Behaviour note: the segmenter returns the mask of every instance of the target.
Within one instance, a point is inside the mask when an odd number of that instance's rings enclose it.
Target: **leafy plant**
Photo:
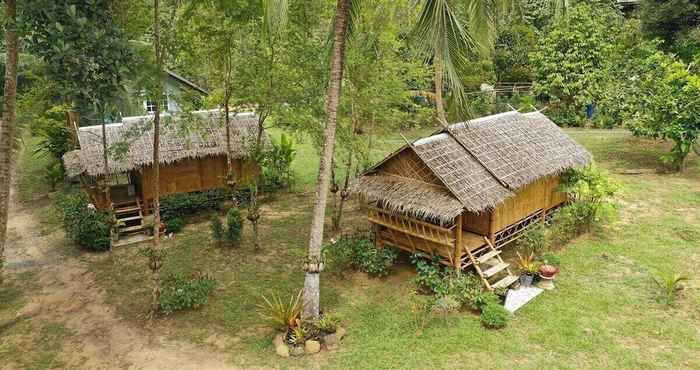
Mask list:
[[[269,299],[263,295],[262,297],[265,304],[260,306],[260,315],[265,319],[271,322],[275,328],[281,331],[284,331],[295,326],[303,308],[303,303],[301,299],[303,290],[300,290],[298,294],[290,297],[289,301],[283,301],[277,294],[273,293],[270,299]]]
[[[186,277],[181,274],[171,274],[165,281],[165,287],[159,298],[159,304],[163,313],[170,314],[176,311],[187,309],[196,309],[206,304],[210,295],[216,287],[216,282],[214,278],[208,275],[196,274],[191,277]]]
[[[46,166],[44,177],[46,181],[50,186],[52,190],[56,190],[57,186],[63,181],[64,177],[64,172],[63,167],[61,163],[57,161],[54,161]]]
[[[546,227],[542,223],[537,223],[529,227],[523,232],[517,242],[519,248],[520,248],[528,253],[532,253],[539,255],[547,249],[549,245],[549,240]]]
[[[341,236],[338,241],[327,246],[323,250],[324,256],[330,260],[328,262],[332,270],[339,272],[349,267],[353,267],[374,276],[383,276],[387,275],[397,255],[395,250],[387,248],[376,248],[370,234],[366,232],[357,232],[353,234]]]
[[[165,220],[164,220],[163,224],[164,224],[167,232],[172,233],[176,233],[180,231],[184,228],[185,224],[185,220],[181,217],[177,216],[179,217],[172,217]]]
[[[483,291],[476,295],[475,295],[471,303],[471,308],[482,311],[486,306],[491,305],[500,305],[500,299],[498,295],[491,291]]]
[[[419,253],[411,256],[411,261],[415,264],[417,276],[413,280],[418,287],[418,288],[435,294],[438,296],[442,296],[447,294],[449,290],[442,267],[439,262],[439,257],[434,256],[430,259],[425,258],[425,255]]]
[[[289,338],[290,344],[298,346],[304,344],[308,337],[309,331],[305,325],[297,318],[294,325],[290,327],[291,331],[291,334]]]
[[[210,222],[210,226],[212,233],[213,239],[217,242],[217,246],[221,247],[224,239],[224,227],[219,216],[216,214],[212,216]]]
[[[485,327],[490,328],[496,329],[505,327],[508,322],[510,317],[510,313],[501,305],[496,303],[488,303],[483,307],[480,318],[481,322]]]
[[[270,150],[264,154],[262,159],[263,175],[263,189],[267,191],[272,191],[290,186],[293,181],[293,172],[291,166],[296,154],[296,149],[294,149],[292,140],[288,138],[285,134],[282,134],[279,141],[272,139]]]
[[[561,260],[559,256],[554,253],[550,252],[547,252],[542,255],[541,259],[543,263],[557,267],[561,266]]]
[[[672,305],[675,301],[678,293],[682,288],[681,282],[689,280],[688,277],[679,273],[671,272],[657,272],[652,278],[660,290],[664,301],[668,305]]]
[[[320,330],[326,333],[335,333],[340,324],[341,321],[339,317],[328,313],[325,313],[315,320],[314,325]]]
[[[88,195],[82,191],[74,191],[68,190],[59,193],[56,198],[55,205],[63,228],[71,239],[80,246],[87,249],[97,251],[104,251],[109,249],[110,245],[110,227],[108,222],[109,216],[105,213],[96,210],[94,206],[90,204]]]
[[[232,245],[236,245],[239,241],[241,237],[243,226],[243,220],[239,209],[234,207],[229,210],[226,217],[227,222],[225,234],[224,239],[225,237],[226,242]]]
[[[518,267],[523,273],[529,275],[533,275],[537,273],[539,267],[539,263],[535,259],[534,253],[529,254],[524,257],[519,253],[521,252],[516,252],[518,258],[517,263]]]
[[[462,304],[458,298],[452,295],[445,295],[436,299],[431,309],[433,314],[436,314],[444,317],[451,313],[457,312],[461,308]]]

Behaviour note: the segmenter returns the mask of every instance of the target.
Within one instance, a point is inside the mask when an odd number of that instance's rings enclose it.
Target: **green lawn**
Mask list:
[[[222,338],[234,364],[246,366],[353,368],[544,368],[700,368],[700,296],[697,278],[689,283],[676,308],[668,308],[658,302],[650,272],[655,269],[672,269],[692,274],[700,260],[700,160],[692,158],[687,174],[617,175],[622,171],[632,169],[665,170],[658,157],[668,146],[630,136],[627,132],[571,130],[573,136],[592,151],[601,165],[610,170],[622,186],[620,218],[618,222],[604,228],[598,235],[581,237],[560,252],[564,268],[557,281],[558,289],[541,296],[518,312],[507,328],[496,332],[482,328],[476,315],[466,312],[431,321],[423,331],[417,334],[407,297],[413,289],[411,265],[398,265],[387,279],[374,279],[357,272],[342,277],[324,274],[322,278],[322,308],[341,314],[350,333],[339,350],[311,358],[283,359],[274,356],[271,341],[273,333],[257,315],[262,295],[275,291],[290,295],[302,286],[301,262],[305,253],[314,178],[318,160],[310,143],[299,143],[295,170],[299,179],[294,193],[280,194],[265,204],[261,229],[263,252],[253,251],[247,229],[240,249],[218,249],[211,244],[206,223],[191,225],[167,244],[170,250],[164,272],[201,270],[212,273],[220,284],[209,304],[200,310],[176,314],[157,323],[174,337],[207,344],[213,333]],[[129,320],[141,321],[146,308],[151,288],[144,264],[134,248],[121,250],[92,264],[113,305]],[[402,144],[400,137],[382,139],[372,157],[379,158]],[[353,203],[347,228],[363,224],[362,216]]]

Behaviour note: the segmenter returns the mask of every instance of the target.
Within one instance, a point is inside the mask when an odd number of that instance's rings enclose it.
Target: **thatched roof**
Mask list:
[[[160,164],[169,164],[185,159],[222,155],[226,155],[226,138],[223,116],[219,110],[191,112],[191,114],[178,116],[162,115],[160,142]],[[125,118],[122,123],[108,124],[106,128],[109,157],[109,172],[113,175],[151,165],[153,152],[153,116]],[[73,176],[84,174],[91,176],[105,176],[103,161],[102,125],[79,128],[78,136],[80,149],[66,153],[63,158],[67,174]],[[257,116],[252,113],[232,113],[230,121],[232,146],[232,152],[236,158],[245,158],[249,156],[257,138]],[[265,133],[262,140],[265,145],[270,141]]]
[[[363,174],[355,188],[357,192],[381,203],[387,208],[421,218],[425,216],[445,222],[449,222],[464,209],[474,212],[480,212],[494,207],[515,194],[518,189],[542,177],[559,173],[571,167],[587,165],[592,159],[591,154],[573,140],[542,113],[536,112],[523,114],[513,111],[480,118],[452,125],[428,137],[418,140],[396,152]],[[411,185],[395,184],[408,179],[392,179],[392,184],[384,191],[376,183],[385,183],[382,168],[404,150],[413,150],[427,167],[440,179],[452,198],[452,202],[444,199],[444,194],[426,184],[419,189],[414,181]],[[404,194],[397,194],[402,188],[411,189]],[[459,211],[455,211],[455,201],[460,204]]]

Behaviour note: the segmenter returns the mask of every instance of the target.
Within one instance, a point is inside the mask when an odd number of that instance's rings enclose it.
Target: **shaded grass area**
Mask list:
[[[24,149],[18,163],[19,174],[17,190],[18,190],[18,199],[23,202],[32,202],[43,197],[52,190],[46,179],[46,169],[53,161],[49,156],[35,152],[37,146],[40,138],[29,135],[23,136],[23,143]]]
[[[350,331],[340,350],[309,358],[284,360],[273,355],[271,340],[273,332],[258,316],[261,295],[276,291],[286,297],[297,292],[303,284],[301,265],[305,253],[312,201],[310,194],[318,162],[311,145],[302,142],[294,168],[299,180],[294,193],[282,194],[265,201],[260,229],[263,251],[253,251],[248,224],[240,247],[222,250],[213,246],[206,223],[190,224],[184,232],[165,242],[169,250],[163,273],[203,271],[213,274],[219,284],[209,304],[197,311],[182,312],[159,320],[156,329],[178,338],[218,347],[231,353],[231,362],[240,366],[352,368],[582,368],[700,368],[700,288],[694,271],[700,260],[700,183],[700,163],[693,157],[687,174],[614,175],[622,185],[620,220],[595,234],[581,237],[560,251],[563,269],[557,280],[558,289],[546,293],[522,309],[505,330],[493,331],[482,328],[476,315],[466,312],[432,320],[423,330],[417,331],[409,297],[412,290],[413,267],[397,266],[389,277],[375,280],[361,273],[350,273],[344,276],[322,275],[322,307],[341,315]],[[144,259],[136,254],[136,248],[126,248],[97,258],[92,267],[100,284],[106,288],[110,302],[125,318],[141,323],[148,306],[150,282]],[[664,145],[631,137],[628,133],[572,130],[572,135],[594,153],[599,164],[612,172],[644,168],[666,170],[657,157],[667,149]],[[693,275],[676,308],[661,304],[650,275],[654,270],[675,270]],[[390,137],[382,141],[373,157],[379,158],[402,144],[402,139]],[[353,201],[346,228],[365,224],[361,213]]]

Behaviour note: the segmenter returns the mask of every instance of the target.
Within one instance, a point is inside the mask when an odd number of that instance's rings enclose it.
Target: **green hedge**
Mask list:
[[[91,205],[87,194],[83,191],[67,190],[59,193],[56,198],[55,204],[62,226],[69,238],[81,247],[91,250],[98,251],[104,251],[110,249],[110,228],[108,223],[109,217],[107,213],[98,211]]]

